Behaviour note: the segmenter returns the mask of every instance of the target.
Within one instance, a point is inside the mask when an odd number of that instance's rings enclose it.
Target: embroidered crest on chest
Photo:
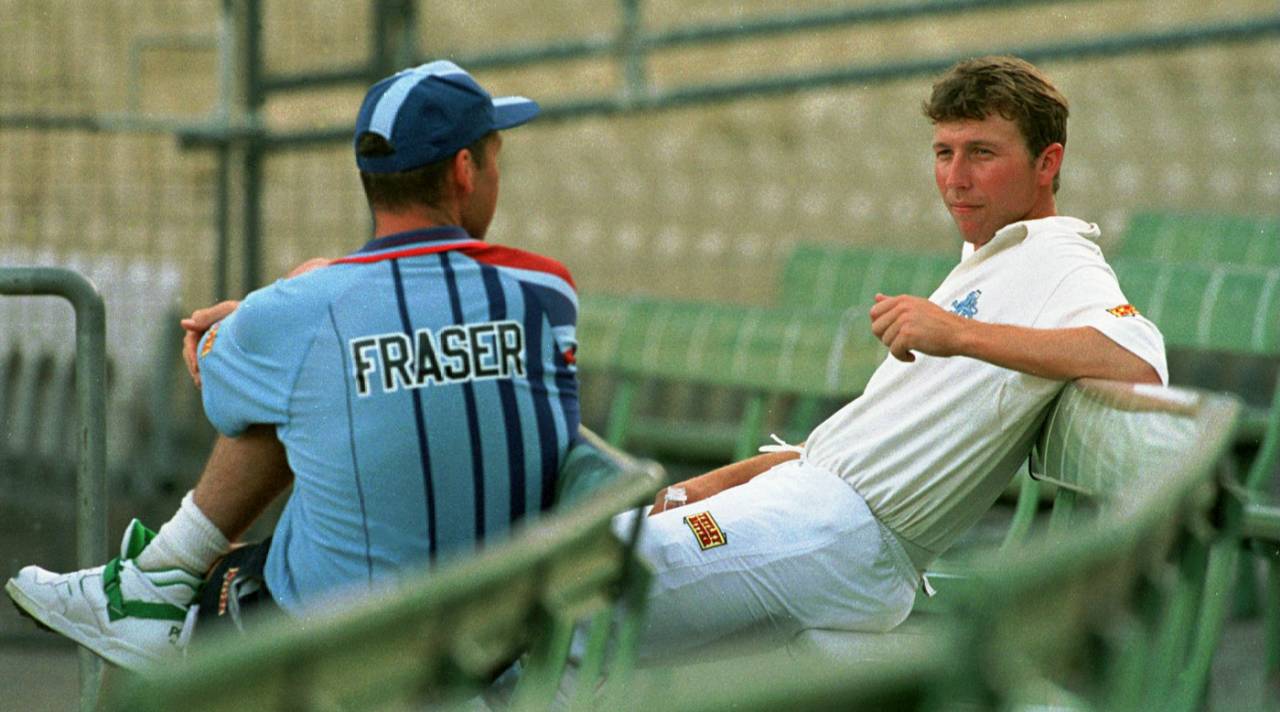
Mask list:
[[[963,317],[971,319],[977,315],[978,311],[978,300],[982,293],[981,290],[973,290],[962,300],[953,300],[951,306],[953,312]]]

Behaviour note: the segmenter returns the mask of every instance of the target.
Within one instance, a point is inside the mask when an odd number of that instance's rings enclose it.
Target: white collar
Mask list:
[[[1043,218],[1015,222],[1005,226],[996,232],[991,239],[980,248],[974,248],[972,243],[965,242],[962,251],[962,262],[976,254],[982,258],[987,257],[1019,243],[1031,235],[1051,232],[1076,234],[1095,243],[1102,236],[1099,227],[1095,224],[1086,222],[1075,217],[1055,215]]]

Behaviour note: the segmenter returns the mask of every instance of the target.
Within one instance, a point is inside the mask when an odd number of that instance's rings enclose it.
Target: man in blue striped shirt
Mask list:
[[[398,73],[372,86],[359,110],[354,140],[360,174],[374,217],[374,237],[357,252],[287,278],[185,324],[194,331],[189,346],[207,417],[222,435],[200,480],[172,520],[154,536],[135,521],[126,532],[120,557],[104,567],[59,576],[29,565],[5,589],[25,612],[118,665],[135,669],[179,651],[190,633],[194,596],[207,570],[290,483],[294,486],[269,545],[237,550],[216,568],[201,600],[201,618],[227,613],[229,586],[261,582],[243,574],[261,567],[266,587],[258,592],[292,615],[373,588],[444,558],[472,552],[552,505],[557,472],[579,423],[574,351],[577,295],[569,272],[555,260],[482,241],[496,208],[502,130],[525,123],[539,112],[536,103],[522,97],[494,98],[451,62],[437,61]],[[225,316],[195,341],[210,313]]]

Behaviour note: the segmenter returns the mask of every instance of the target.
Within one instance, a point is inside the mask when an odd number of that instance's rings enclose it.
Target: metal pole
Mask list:
[[[213,303],[229,299],[230,287],[231,224],[230,215],[231,187],[231,152],[225,142],[217,146],[216,155],[217,163],[215,209],[216,237],[215,253],[214,296]]]
[[[78,567],[86,568],[102,564],[107,559],[106,516],[106,432],[105,423],[106,397],[105,308],[102,298],[94,286],[83,276],[69,269],[46,267],[0,268],[0,295],[61,296],[70,302],[75,312],[75,384],[79,421],[79,450],[76,483],[76,558]],[[79,652],[81,710],[95,709],[102,671],[101,659],[82,647]]]
[[[262,253],[261,242],[262,165],[265,158],[264,144],[255,132],[251,132],[244,143],[242,196],[244,203],[243,221],[244,241],[242,294],[255,289],[260,285]],[[242,23],[240,36],[243,40],[239,65],[244,77],[243,95],[245,112],[254,126],[258,126],[260,111],[265,99],[262,89],[263,61],[261,50],[261,5],[259,0],[241,0],[242,12],[239,18]]]
[[[230,286],[230,263],[232,232],[230,212],[231,208],[231,166],[232,154],[228,141],[224,139],[216,145],[216,159],[215,226],[216,234],[213,302],[219,302],[229,298]],[[224,0],[218,27],[218,104],[215,110],[214,121],[222,131],[229,133],[235,97],[235,48],[238,44],[229,3]]]
[[[644,36],[641,0],[621,0],[622,21],[617,42],[617,49],[623,70],[624,84],[622,94],[622,103],[627,106],[637,105],[646,98],[648,93]]]
[[[417,9],[415,0],[377,0],[373,7],[372,30],[369,75],[364,81],[373,82],[413,63],[418,56],[416,36],[416,21]]]
[[[588,97],[544,103],[538,121],[546,122],[720,103],[747,97],[767,97],[842,86],[871,85],[935,75],[965,56],[961,54],[909,59],[896,59],[879,63],[837,67],[750,79],[695,83],[655,89],[644,78],[643,59],[646,48],[637,49],[638,62],[632,66],[630,84],[641,88]],[[1280,35],[1280,14],[1246,21],[1119,34],[1095,39],[1007,48],[987,48],[993,53],[1018,55],[1035,62],[1063,62],[1159,51],[1178,51],[1197,47],[1256,41]],[[350,125],[262,133],[259,138],[273,150],[296,150],[351,140]],[[190,130],[179,135],[187,148],[215,144],[220,138],[206,130]],[[469,68],[477,64],[466,57],[458,60]],[[620,53],[618,61],[623,63],[626,53]],[[505,61],[487,66],[507,66]],[[630,4],[638,0],[621,0]]]
[[[242,164],[243,175],[242,192],[243,204],[242,227],[244,235],[241,294],[246,294],[260,286],[261,263],[261,242],[262,164],[265,157],[261,141],[256,138],[248,138],[245,145]]]

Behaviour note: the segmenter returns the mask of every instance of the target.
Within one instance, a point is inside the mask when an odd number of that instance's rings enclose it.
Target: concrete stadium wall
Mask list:
[[[778,263],[798,239],[888,244],[919,250],[953,250],[958,244],[931,182],[928,125],[918,111],[929,81],[920,79],[625,116],[532,125],[510,133],[503,155],[503,196],[490,239],[558,256],[572,268],[583,291],[634,292],[760,303],[773,299]],[[1112,241],[1133,209],[1166,207],[1247,213],[1274,210],[1280,186],[1280,42],[1265,41],[1044,65],[1073,103],[1060,208],[1099,223]],[[180,265],[184,307],[201,306],[212,292],[215,163],[209,151],[183,151],[168,134],[32,130],[0,128],[0,237],[13,253],[102,254]],[[217,102],[217,5],[197,0],[85,3],[0,0],[0,114],[116,114],[192,120],[209,114]],[[1124,32],[1244,19],[1274,12],[1273,2],[1126,1],[1053,3],[1016,11],[992,11],[661,51],[647,63],[655,87],[1038,44]],[[265,275],[278,274],[309,255],[347,253],[366,239],[369,221],[346,144],[271,157],[266,164]],[[619,23],[616,3],[574,0],[554,3],[421,3],[419,43],[426,53],[456,56],[562,38],[610,34]],[[359,62],[370,37],[366,3],[274,1],[264,3],[264,43],[269,70],[295,72]],[[611,58],[481,74],[496,93],[521,93],[549,102],[616,89],[621,81]],[[361,88],[273,97],[264,114],[273,129],[314,128],[350,123]],[[645,4],[645,26],[654,29],[786,10],[825,8],[825,3],[654,0]]]

